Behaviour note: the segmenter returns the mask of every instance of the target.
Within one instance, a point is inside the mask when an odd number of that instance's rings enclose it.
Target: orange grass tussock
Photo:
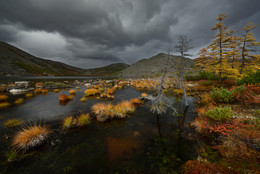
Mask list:
[[[59,100],[62,101],[68,101],[72,99],[73,99],[73,98],[64,94],[62,94],[59,96]]]
[[[86,89],[85,91],[85,95],[88,96],[93,96],[100,93],[100,91],[96,89]]]
[[[8,99],[8,96],[6,95],[0,95],[0,101],[4,101]]]
[[[76,90],[72,89],[68,92],[71,94],[75,94],[76,92]]]
[[[50,128],[44,125],[36,125],[35,123],[35,125],[24,128],[17,133],[16,134],[12,142],[12,146],[16,148],[18,150],[26,150],[37,147],[45,142],[52,132]]]
[[[138,98],[133,98],[132,100],[131,98],[131,103],[135,105],[139,105],[145,103],[143,101]]]

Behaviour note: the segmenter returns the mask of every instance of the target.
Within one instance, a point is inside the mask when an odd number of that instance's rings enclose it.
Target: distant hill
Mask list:
[[[9,75],[28,76],[30,75],[43,76],[47,75],[52,76],[109,76],[117,74],[119,70],[120,71],[128,66],[128,65],[121,63],[112,64],[101,68],[91,69],[83,69],[71,66],[60,62],[48,60],[36,57],[24,51],[4,42],[0,42],[0,75]]]
[[[168,55],[163,53],[161,53],[157,55],[147,59],[143,59],[137,62],[125,69],[120,72],[119,76],[128,78],[143,77],[153,77],[162,75]],[[167,70],[170,74],[174,72],[174,69],[178,59],[180,58],[179,56],[175,56],[171,55],[170,58],[168,65],[168,70]],[[182,58],[183,63],[184,65],[185,71],[191,71],[194,64],[193,60],[188,58]]]
[[[117,74],[121,72],[121,70],[122,70],[126,68],[130,66],[129,65],[122,63],[114,63],[116,64],[112,64],[99,68],[90,69],[86,70],[86,74],[91,75],[91,74],[103,76],[103,75],[108,74],[116,76]]]

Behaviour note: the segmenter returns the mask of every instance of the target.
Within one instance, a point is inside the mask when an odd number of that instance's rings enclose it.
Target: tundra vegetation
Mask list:
[[[42,88],[40,83],[34,92],[35,95],[46,94],[51,91],[59,93],[61,88],[68,87],[68,94],[55,94],[58,102],[63,105],[76,100],[83,102],[90,100],[96,100],[88,113],[83,113],[70,115],[63,119],[59,124],[60,128],[66,133],[73,130],[92,129],[91,124],[96,120],[102,125],[117,120],[129,119],[134,116],[137,107],[142,107],[145,102],[150,100],[151,107],[151,112],[156,114],[158,126],[160,117],[168,111],[168,109],[172,109],[173,113],[181,117],[173,103],[166,95],[170,93],[174,94],[176,97],[183,96],[186,106],[185,113],[189,105],[188,96],[193,96],[199,98],[196,102],[196,110],[197,116],[189,125],[196,133],[192,138],[203,142],[198,151],[198,158],[188,161],[181,167],[182,173],[256,173],[260,171],[259,165],[260,131],[260,56],[255,54],[256,47],[260,45],[255,39],[252,30],[257,26],[251,23],[242,28],[243,36],[237,36],[235,31],[229,29],[224,22],[227,17],[227,14],[220,14],[217,19],[217,24],[211,29],[217,32],[209,46],[200,50],[196,59],[196,75],[190,75],[185,72],[183,59],[192,47],[191,41],[184,35],[180,35],[177,41],[175,48],[180,54],[173,74],[168,73],[168,63],[170,55],[170,49],[169,49],[162,77],[158,78],[129,79],[103,80],[92,82],[86,85],[84,95],[77,98],[80,89],[83,89],[83,85],[75,84],[73,89],[68,85],[64,83],[44,83],[53,89],[49,89]],[[5,154],[9,162],[13,162],[20,155],[20,151],[29,151],[45,143],[53,132],[48,126],[38,124],[22,126],[14,135],[12,143],[11,149]],[[126,100],[118,101],[113,100],[117,91],[126,87],[130,87],[147,92],[141,94],[139,98],[133,98]],[[161,160],[167,167],[159,166],[161,173],[170,173],[175,169],[170,168],[175,165],[172,156],[168,157],[163,156],[162,158],[156,159],[157,165],[161,165]],[[18,127],[24,121],[16,119],[9,119],[4,123],[5,128]],[[7,95],[1,93],[0,98],[0,108],[5,109],[9,104]],[[18,105],[24,102],[24,98],[19,98],[13,102]],[[157,143],[165,143],[163,138],[160,134]],[[34,96],[33,93],[27,93],[25,98],[30,98]],[[162,152],[158,152],[159,156],[167,150],[162,149]],[[179,135],[181,137],[182,127],[179,128]],[[148,91],[152,91],[154,95],[148,95]],[[140,133],[136,132],[134,136],[138,137]],[[63,170],[71,170],[69,166]],[[182,122],[186,121],[181,118]]]

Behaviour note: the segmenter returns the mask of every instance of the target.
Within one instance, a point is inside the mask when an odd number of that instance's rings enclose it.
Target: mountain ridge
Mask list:
[[[13,75],[24,76],[28,75],[41,76],[51,75],[52,76],[110,76],[125,68],[130,65],[120,63],[111,64],[100,68],[84,69],[65,64],[61,62],[40,58],[32,55],[22,50],[7,43],[0,41],[0,75]]]

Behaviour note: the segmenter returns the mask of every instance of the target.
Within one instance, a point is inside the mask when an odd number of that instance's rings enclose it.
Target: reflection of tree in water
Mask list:
[[[178,114],[177,119],[177,126],[173,129],[175,134],[177,130],[177,136],[176,133],[173,140],[171,136],[164,134],[166,135],[163,134],[160,120],[161,115],[157,114],[156,117],[156,121],[157,125],[158,135],[154,140],[153,144],[147,153],[149,161],[151,161],[150,165],[150,169],[156,171],[160,171],[157,173],[173,173],[179,170],[181,165],[183,164],[182,160],[185,159],[185,155],[184,151],[186,147],[182,147],[183,142],[182,133],[184,128],[184,124],[186,119],[186,116],[189,106],[185,106],[183,110],[181,100],[177,98],[175,103],[174,106],[175,107]]]

